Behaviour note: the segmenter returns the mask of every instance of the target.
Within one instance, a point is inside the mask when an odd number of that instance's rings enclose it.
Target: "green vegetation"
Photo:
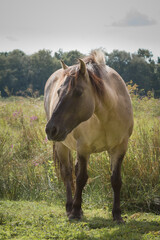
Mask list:
[[[112,205],[112,192],[110,180],[110,165],[107,153],[95,154],[91,156],[88,172],[90,177],[83,193],[84,216],[81,222],[69,222],[65,214],[65,191],[61,180],[58,180],[54,170],[52,155],[52,143],[47,141],[44,130],[46,122],[42,98],[34,98],[12,97],[6,99],[0,98],[0,164],[1,168],[0,175],[0,218],[0,239],[91,239],[130,239],[160,239],[160,217],[156,215],[160,213],[160,100],[153,98],[151,91],[147,97],[141,98],[135,95],[132,96],[135,119],[134,131],[129,143],[128,151],[124,160],[122,170],[122,175],[123,185],[121,195],[121,199],[122,211],[126,224],[118,226],[112,221],[111,211]],[[136,86],[129,87],[131,94],[136,91]]]
[[[44,200],[51,201],[58,198],[63,202],[65,198],[63,183],[57,179],[54,170],[52,155],[52,142],[48,142],[44,131],[46,122],[43,106],[43,101],[39,98],[32,98],[12,97],[5,100],[0,100],[0,164],[1,168],[0,179],[0,198],[14,200],[24,199],[25,200]],[[132,102],[133,103],[135,118],[134,132],[130,140],[127,153],[123,163],[122,172],[123,184],[121,197],[122,201],[122,208],[127,209],[149,210],[160,211],[156,206],[157,199],[160,198],[160,105],[160,101],[156,99],[146,97],[141,99],[133,94]],[[89,179],[88,184],[85,189],[83,198],[86,204],[94,206],[112,206],[112,192],[110,180],[110,163],[107,153],[103,153],[91,155],[89,167]]]
[[[34,93],[35,97],[43,94],[45,82],[53,72],[60,68],[60,59],[63,59],[66,64],[70,66],[76,63],[78,58],[82,58],[84,55],[77,50],[68,52],[64,52],[60,49],[59,51],[54,53],[54,55],[48,50],[41,50],[31,55],[27,55],[23,52],[19,50],[14,50],[11,52],[0,52],[0,91],[2,96],[4,97],[12,95],[25,96],[30,96]],[[144,49],[140,49],[135,53],[130,53],[123,51],[114,50],[110,54],[104,51],[106,56],[106,64],[115,69],[123,78],[125,82],[132,81],[137,84],[139,89],[143,89],[141,93],[142,95],[146,95],[148,91],[152,91],[155,97],[160,97],[160,57],[155,61],[152,54],[149,50]]]
[[[11,239],[17,239],[15,240],[23,239],[27,240],[34,239],[40,240],[49,239],[73,240],[80,239],[97,240],[101,239],[104,240],[141,240],[156,240],[160,239],[160,217],[150,213],[132,213],[123,215],[126,223],[123,225],[118,225],[112,221],[110,214],[107,209],[102,208],[90,210],[86,208],[85,215],[81,221],[73,221],[69,222],[62,207],[44,202],[25,202],[20,201],[16,202],[10,201],[0,201],[0,240]]]

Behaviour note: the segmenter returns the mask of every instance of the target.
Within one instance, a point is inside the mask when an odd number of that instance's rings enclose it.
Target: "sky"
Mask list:
[[[114,49],[123,50],[134,53],[140,48],[144,48],[150,50],[156,59],[160,54],[160,0],[76,0],[0,0],[0,52],[11,51],[15,49],[19,49],[23,51],[27,54],[31,54],[36,52],[41,49],[50,49],[53,53],[61,49],[64,51],[77,50],[87,55],[92,49],[103,47],[110,54]]]

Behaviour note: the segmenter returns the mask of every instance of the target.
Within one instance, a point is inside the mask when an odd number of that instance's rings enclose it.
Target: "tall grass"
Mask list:
[[[135,96],[134,95],[132,100],[134,109],[134,130],[128,145],[128,150],[122,165],[122,180],[123,182],[121,196],[122,202],[122,206],[127,209],[152,210],[156,212],[160,212],[160,100],[144,98],[142,100]],[[95,201],[97,206],[100,203],[104,205],[112,202],[112,192],[110,180],[110,163],[109,158],[106,152],[94,155],[93,155],[90,160],[89,172],[91,177],[87,189],[85,196],[88,202]],[[92,192],[97,192],[97,194],[92,194]],[[87,194],[89,190],[91,194]]]
[[[40,99],[15,98],[11,97],[6,100],[0,99],[0,198],[13,199],[15,200],[20,199],[34,200],[45,199],[49,201],[59,199],[63,201],[65,197],[63,184],[57,180],[54,170],[52,155],[52,143],[47,141],[44,129],[46,122],[43,106],[43,101]],[[133,209],[135,208],[149,210],[153,209],[157,211],[155,203],[155,199],[160,198],[160,101],[152,98],[140,99],[134,95],[133,100],[135,124],[133,134],[129,142],[128,150],[122,166],[122,174],[123,184],[121,196],[123,208]],[[110,163],[107,153],[93,154],[90,159],[89,170],[88,168],[90,178],[83,194],[83,198],[86,206],[107,206],[111,204],[112,200],[112,191],[110,181]]]
[[[47,143],[47,140],[44,131],[45,121],[43,109],[42,105],[42,101],[31,99],[30,100],[21,98],[15,99],[9,99],[6,101],[1,101],[0,121],[0,170],[0,197],[2,198],[17,199],[21,198],[28,199],[37,199],[42,198],[45,193],[47,189],[48,183],[48,172],[49,164],[48,162],[51,158],[51,144]]]

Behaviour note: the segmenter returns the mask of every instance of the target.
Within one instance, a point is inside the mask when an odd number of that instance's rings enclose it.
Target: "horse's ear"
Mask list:
[[[78,59],[80,63],[80,73],[84,75],[85,75],[87,71],[85,62],[81,59],[80,58]]]
[[[68,66],[62,61],[64,60],[60,60],[61,64],[61,65],[64,70],[68,68]]]

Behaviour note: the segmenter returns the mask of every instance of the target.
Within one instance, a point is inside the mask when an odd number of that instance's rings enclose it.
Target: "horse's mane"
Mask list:
[[[105,65],[105,57],[104,53],[100,50],[93,50],[89,56],[83,58],[82,60],[85,62],[86,66],[89,76],[93,88],[99,97],[103,95],[104,85],[102,77],[102,72]],[[73,65],[72,67],[65,70],[65,75],[67,75],[67,79],[69,84],[68,87],[68,91],[73,88],[76,84],[80,71],[79,64],[75,64],[77,65]]]

